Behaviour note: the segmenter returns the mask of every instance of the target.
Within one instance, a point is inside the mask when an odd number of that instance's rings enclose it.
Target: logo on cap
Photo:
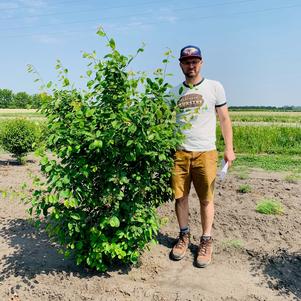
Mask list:
[[[200,49],[198,47],[189,45],[191,46],[187,46],[181,49],[179,61],[180,60],[184,59],[182,58],[193,57],[197,57],[201,59],[202,58]]]

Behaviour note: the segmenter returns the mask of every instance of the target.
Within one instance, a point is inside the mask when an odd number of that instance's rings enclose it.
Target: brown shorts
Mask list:
[[[175,199],[178,199],[184,196],[188,196],[190,190],[191,182],[193,182],[196,191],[200,201],[212,201],[214,196],[214,187],[217,170],[217,164],[218,154],[216,150],[201,152],[186,151],[180,150],[175,153],[174,158],[174,166],[172,176],[172,187],[174,194]]]

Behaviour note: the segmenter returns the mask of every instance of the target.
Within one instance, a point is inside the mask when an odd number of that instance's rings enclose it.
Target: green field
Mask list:
[[[301,127],[292,127],[278,126],[272,125],[267,126],[233,125],[233,131],[235,151],[239,153],[260,154],[276,154],[297,155],[301,155]],[[223,150],[223,140],[219,126],[217,129],[217,146],[219,150]]]
[[[279,112],[257,111],[235,111],[230,113],[233,124],[234,145],[237,156],[236,165],[244,165],[250,167],[258,167],[273,170],[286,170],[301,173],[301,112]],[[15,118],[27,118],[34,120],[38,123],[43,123],[44,119],[43,115],[35,110],[13,109],[0,109],[0,130],[2,124],[6,119]],[[220,129],[217,125],[217,146],[221,156],[224,145]]]
[[[259,112],[234,111],[235,112],[230,112],[231,120],[234,122],[255,122],[276,123],[294,123],[297,125],[301,125],[301,112],[264,112],[257,111]]]
[[[37,119],[44,118],[42,114],[33,109],[0,109],[0,121],[9,118],[26,118]]]

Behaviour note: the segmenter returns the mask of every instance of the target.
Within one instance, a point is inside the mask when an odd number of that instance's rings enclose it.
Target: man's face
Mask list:
[[[195,78],[199,73],[201,68],[202,62],[202,60],[198,58],[189,58],[185,59],[180,62],[180,66],[184,74],[187,78]]]

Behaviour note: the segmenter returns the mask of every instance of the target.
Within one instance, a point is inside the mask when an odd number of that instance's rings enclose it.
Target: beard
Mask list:
[[[188,72],[183,72],[186,78],[190,78],[191,79],[196,77],[197,75],[198,74],[194,71],[186,71]]]

